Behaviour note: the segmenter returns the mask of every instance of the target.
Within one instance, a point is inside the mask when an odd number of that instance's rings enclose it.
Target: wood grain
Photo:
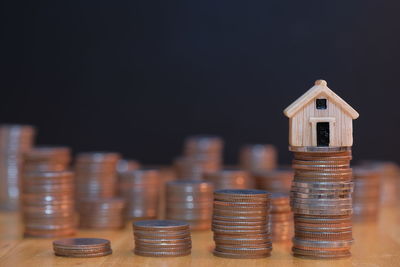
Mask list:
[[[52,239],[22,239],[21,234],[21,227],[18,214],[12,213],[0,213],[0,267],[8,267],[31,266],[37,267],[58,266],[157,266],[169,267],[192,266],[198,267],[211,266],[241,267],[246,266],[275,266],[279,267],[288,266],[381,266],[389,267],[400,266],[400,210],[395,207],[382,209],[379,222],[364,224],[359,223],[354,225],[354,233],[355,243],[352,249],[353,256],[347,259],[337,260],[307,260],[292,257],[290,252],[291,246],[290,242],[275,244],[271,258],[252,260],[240,260],[226,259],[214,257],[211,253],[213,246],[212,233],[208,231],[204,232],[196,232],[192,233],[193,245],[192,255],[183,257],[171,258],[153,258],[136,256],[132,253],[133,243],[132,229],[128,226],[125,230],[117,231],[80,231],[77,236],[86,237],[99,237],[111,240],[113,250],[113,254],[105,257],[82,259],[55,257],[52,250]]]

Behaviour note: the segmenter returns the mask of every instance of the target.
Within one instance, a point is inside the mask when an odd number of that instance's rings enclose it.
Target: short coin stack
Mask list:
[[[295,169],[295,175],[291,193],[291,203],[294,214],[295,232],[295,236],[293,240],[293,252],[295,256],[310,258],[339,258],[351,256],[350,249],[353,242],[351,218],[352,214],[352,200],[351,195],[353,190],[352,171],[350,167],[351,151],[347,150],[341,151],[327,151],[309,152],[294,152],[293,168]]]
[[[40,237],[46,237],[67,236],[75,233],[77,218],[75,211],[73,173],[68,171],[45,172],[43,171],[32,171],[24,174],[22,184],[22,192],[21,196],[22,202],[22,212],[25,228],[24,232],[25,236]]]
[[[94,238],[67,238],[69,239],[64,239],[53,241],[53,249],[56,256],[71,257],[76,257],[83,258],[105,256],[113,253],[112,252],[110,241],[104,239]]]
[[[122,215],[122,211],[124,206],[124,200],[121,198],[95,198],[91,199],[81,199],[78,209],[80,216],[80,228],[103,229],[118,229],[124,227],[124,220]]]
[[[19,205],[20,190],[20,186],[23,164],[23,157],[25,153],[31,149],[36,130],[31,126],[25,125],[0,125],[0,210],[17,210]]]
[[[126,171],[119,174],[118,192],[120,197],[124,198],[125,201],[124,216],[126,220],[155,219],[157,216],[158,211],[160,186],[160,172],[155,169],[137,169],[139,170]]]
[[[214,136],[201,135],[197,136],[193,136],[186,138],[184,145],[184,156],[180,157],[175,160],[175,165],[177,173],[178,178],[183,179],[197,180],[201,180],[205,172],[206,173],[214,172],[220,169],[222,164],[222,159],[223,141],[220,137]]]
[[[214,256],[229,258],[260,258],[270,256],[272,248],[271,234],[269,230],[269,224],[268,220],[270,208],[270,198],[268,192],[261,190],[230,190],[217,190],[214,194],[214,210],[212,224],[212,230],[214,234],[215,245]]]
[[[24,172],[35,171],[64,171],[69,168],[69,164],[71,160],[71,153],[70,148],[66,147],[35,147],[25,154]]]
[[[378,217],[379,212],[380,200],[380,196],[381,176],[379,172],[376,168],[370,167],[354,167],[354,184],[353,203],[353,207],[354,211],[353,218],[354,221],[359,221],[363,222],[368,221],[376,221]]]
[[[212,183],[204,181],[187,181],[182,180],[178,181],[167,182],[166,193],[166,218],[173,220],[180,220],[188,222],[192,230],[203,230],[210,229],[211,225],[213,202],[213,194],[214,188]]]
[[[75,163],[76,185],[76,194],[77,200],[91,198],[105,198],[114,197],[116,193],[117,178],[116,173],[116,167],[120,157],[118,153],[93,152],[91,153],[84,153],[78,154]]]
[[[274,145],[258,144],[252,145],[247,145],[241,148],[239,158],[241,168],[251,171],[260,170],[271,170],[276,168],[277,164],[277,150]]]
[[[264,170],[252,171],[252,175],[254,178],[256,185],[257,189],[265,190],[269,192],[273,192],[288,193],[290,192],[291,186],[293,180],[294,174],[293,170],[288,168],[278,168],[273,170]]]
[[[204,179],[208,181],[213,183],[216,190],[225,189],[250,189],[254,188],[254,180],[247,171],[239,169],[232,168],[230,169],[224,169],[213,173],[209,173],[204,175]]]
[[[185,256],[191,254],[191,237],[189,224],[185,222],[169,220],[148,220],[144,221],[138,221],[133,223],[135,246],[134,253],[141,256],[158,257],[168,257]]]
[[[283,193],[271,193],[271,205],[270,220],[270,224],[272,235],[272,239],[275,243],[275,241],[282,241],[291,240],[293,236],[293,214],[291,210],[290,203],[290,199],[289,194]]]

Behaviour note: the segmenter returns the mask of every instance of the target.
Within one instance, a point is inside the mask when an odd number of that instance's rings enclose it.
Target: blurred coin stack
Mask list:
[[[229,258],[260,258],[270,256],[272,248],[271,234],[269,230],[269,223],[268,219],[270,210],[270,198],[268,192],[261,190],[217,190],[214,194],[214,207],[212,225],[212,230],[214,233],[215,249],[213,253],[215,256]]]
[[[291,240],[293,236],[293,214],[291,210],[290,203],[290,197],[288,193],[271,193],[271,201],[270,224],[272,236],[272,240],[275,242],[278,241],[282,241]]]
[[[380,174],[376,168],[372,167],[354,167],[354,182],[353,203],[353,207],[354,211],[353,218],[356,221],[373,221],[377,220],[379,212],[380,200],[380,192],[381,178]]]
[[[176,170],[178,178],[188,180],[186,179],[195,180],[201,180],[206,172],[207,173],[214,172],[220,169],[222,164],[223,141],[220,137],[212,136],[193,136],[186,139],[184,145],[184,155],[176,159],[174,163]]]
[[[277,151],[275,146],[266,144],[255,144],[253,145],[247,145],[242,147],[240,151],[239,160],[241,168],[251,171],[260,170],[271,170],[277,168]]]
[[[224,169],[213,173],[208,173],[204,175],[204,179],[208,181],[213,183],[215,190],[226,189],[251,189],[255,187],[253,178],[250,176],[249,172],[239,169],[232,168],[228,169]]]
[[[339,258],[351,256],[350,249],[353,242],[351,221],[352,211],[352,194],[353,188],[352,175],[352,171],[350,167],[351,151],[347,150],[339,151],[331,151],[327,149],[324,151],[321,150],[317,152],[294,152],[293,166],[295,174],[291,192],[291,203],[294,214],[295,232],[295,236],[293,240],[293,255],[308,258]]]
[[[37,171],[63,171],[69,169],[69,164],[71,160],[71,153],[70,148],[66,147],[35,147],[25,154],[24,172]]]
[[[126,220],[155,219],[158,213],[158,205],[160,186],[160,172],[155,169],[138,169],[136,170],[121,172],[119,175],[119,181],[118,188],[119,196],[125,200],[124,216]]]
[[[24,125],[0,125],[0,210],[17,210],[19,205],[20,187],[23,163],[23,155],[30,150],[33,144],[35,134],[35,130],[32,126]]]
[[[24,232],[25,236],[40,237],[46,237],[67,236],[75,233],[77,217],[75,212],[74,193],[74,177],[72,172],[68,171],[32,171],[25,172],[23,176],[21,197],[22,201],[22,215],[25,228]]]
[[[289,193],[291,188],[292,180],[293,182],[294,173],[292,169],[288,168],[278,168],[273,170],[263,170],[253,171],[252,174],[258,189],[265,190],[269,192],[274,192]]]
[[[178,181],[167,182],[166,193],[166,218],[172,220],[179,220],[188,222],[190,224],[191,230],[206,230],[211,228],[211,223],[213,203],[213,194],[214,188],[212,183],[204,181],[187,181],[182,180]]]
[[[81,199],[79,205],[78,209],[80,216],[80,220],[79,220],[81,228],[100,229],[118,229],[124,227],[124,221],[122,213],[124,206],[124,200],[121,198],[94,198],[90,199]]]
[[[136,170],[140,168],[140,164],[137,160],[125,159],[120,159],[117,164],[117,171],[118,175],[121,173],[125,172],[130,171]]]
[[[110,241],[104,239],[94,238],[69,238],[53,241],[53,249],[56,256],[70,257],[81,258],[95,257],[104,256],[111,254],[112,252]]]
[[[116,168],[121,155],[117,153],[93,152],[91,153],[81,153],[77,155],[75,163],[76,185],[76,196],[78,203],[81,199],[100,198],[110,198],[116,195],[117,177]]]
[[[191,254],[191,237],[189,224],[185,222],[169,220],[150,220],[146,221],[138,221],[133,223],[135,246],[134,253],[141,256],[156,257],[168,257],[185,256]]]

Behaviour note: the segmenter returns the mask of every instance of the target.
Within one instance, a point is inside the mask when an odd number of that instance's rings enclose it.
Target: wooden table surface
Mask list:
[[[54,256],[52,249],[52,239],[39,239],[29,238],[23,239],[21,235],[21,226],[18,214],[14,213],[0,213],[0,266],[8,267],[31,266],[35,267],[52,266],[165,266],[193,266],[197,267],[212,266],[227,266],[231,267],[260,266],[359,266],[367,267],[372,266],[400,266],[400,207],[394,207],[381,209],[380,220],[376,223],[362,224],[358,223],[353,226],[355,243],[352,249],[353,256],[347,259],[335,260],[306,260],[293,257],[290,252],[291,247],[290,242],[279,244],[274,242],[272,256],[268,258],[251,260],[239,260],[214,257],[211,252],[213,247],[212,232],[192,232],[193,247],[191,256],[168,258],[156,258],[136,256],[132,253],[133,243],[133,236],[131,227],[118,231],[79,231],[77,236],[84,237],[96,237],[110,239],[114,253],[108,256],[95,258],[67,258]]]

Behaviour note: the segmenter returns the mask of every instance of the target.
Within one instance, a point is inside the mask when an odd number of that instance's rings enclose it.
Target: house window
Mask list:
[[[327,99],[316,99],[316,109],[327,109]]]

